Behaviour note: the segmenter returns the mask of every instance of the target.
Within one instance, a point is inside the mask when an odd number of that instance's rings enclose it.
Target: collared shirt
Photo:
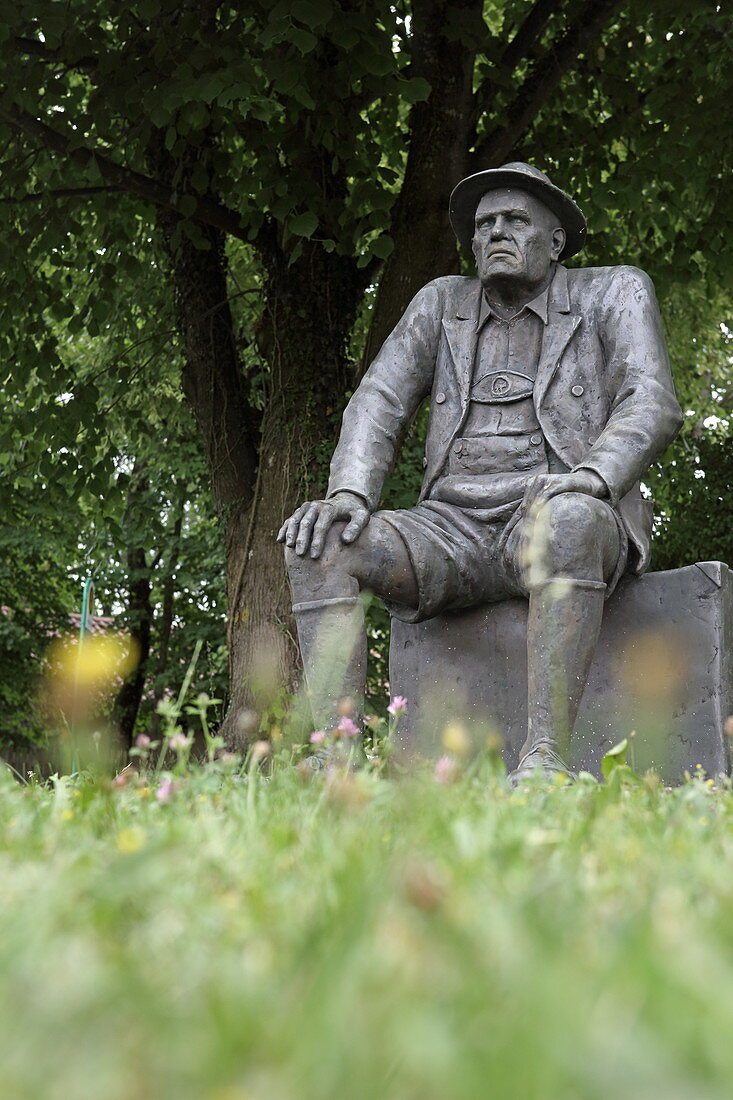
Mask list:
[[[519,318],[526,309],[535,313],[542,321],[545,326],[548,322],[549,294],[553,279],[551,279],[546,288],[519,311],[509,322],[512,322]],[[481,299],[477,329],[480,330],[489,316],[498,317],[492,308],[484,292]]]
[[[511,319],[503,319],[493,311],[486,297],[482,293],[480,311],[477,327],[479,332],[471,393],[471,400],[482,402],[514,402],[521,395],[530,395],[537,371],[544,329],[548,319],[549,285]]]
[[[483,293],[477,326],[479,333],[470,394],[471,406],[463,432],[464,436],[489,435],[512,435],[535,431],[538,427],[532,399],[532,392],[537,372],[544,329],[548,320],[549,285],[511,319],[506,320],[496,315]]]

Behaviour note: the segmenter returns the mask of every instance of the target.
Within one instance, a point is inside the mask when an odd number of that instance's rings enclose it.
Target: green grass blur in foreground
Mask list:
[[[471,777],[441,785],[427,772],[404,781],[367,774],[311,777],[276,761],[271,778],[236,779],[229,765],[196,768],[159,802],[154,787],[66,780],[49,787],[20,785],[4,772],[0,776],[2,907],[0,913],[0,1095],[5,1098],[208,1098],[215,1100],[512,1097],[695,1098],[730,1097],[733,1071],[733,794],[696,779],[668,792],[652,780],[598,786],[587,776],[575,785],[512,792],[487,764]]]

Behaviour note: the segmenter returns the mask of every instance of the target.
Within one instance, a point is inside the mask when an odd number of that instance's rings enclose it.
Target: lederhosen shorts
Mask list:
[[[520,552],[523,522],[517,501],[501,509],[468,509],[436,500],[426,500],[412,508],[380,511],[375,514],[394,529],[403,541],[414,571],[419,595],[417,608],[411,608],[385,600],[385,604],[392,615],[406,622],[420,622],[442,612],[496,602],[513,597],[529,597],[527,571]],[[619,536],[619,553],[615,568],[607,583],[606,597],[610,596],[627,567],[629,546],[628,536],[621,518],[608,502],[599,500],[599,504],[608,509],[616,524]]]

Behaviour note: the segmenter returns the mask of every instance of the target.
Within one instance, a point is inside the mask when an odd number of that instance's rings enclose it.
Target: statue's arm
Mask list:
[[[332,460],[326,500],[303,503],[281,528],[277,538],[300,555],[320,556],[330,527],[337,520],[347,521],[340,538],[347,543],[353,542],[364,528],[378,504],[384,480],[393,462],[397,445],[404,431],[431,388],[437,354],[443,309],[441,281],[437,280],[423,288],[416,296],[372,363],[345,410],[339,440]]]
[[[437,281],[424,287],[416,296],[372,363],[345,409],[340,435],[331,463],[327,499],[346,489],[362,497],[370,511],[376,510],[384,481],[393,464],[396,448],[407,426],[431,388],[437,353],[443,308],[440,285]]]
[[[612,503],[616,504],[644,474],[677,434],[683,421],[683,415],[675,395],[659,310],[652,282],[644,272],[632,267],[621,267],[616,270],[599,307],[599,327],[606,363],[606,382],[611,402],[611,411],[606,426],[579,468],[592,471],[603,479]]]

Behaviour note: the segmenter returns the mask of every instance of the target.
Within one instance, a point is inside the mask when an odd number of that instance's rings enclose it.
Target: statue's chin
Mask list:
[[[479,270],[479,277],[483,285],[488,287],[493,284],[497,286],[514,285],[518,285],[523,284],[526,278],[526,274],[524,271],[508,265],[504,266],[492,266]]]
[[[510,279],[524,276],[523,268],[516,258],[508,255],[498,255],[484,260],[477,265],[479,276],[485,284],[493,279]]]

